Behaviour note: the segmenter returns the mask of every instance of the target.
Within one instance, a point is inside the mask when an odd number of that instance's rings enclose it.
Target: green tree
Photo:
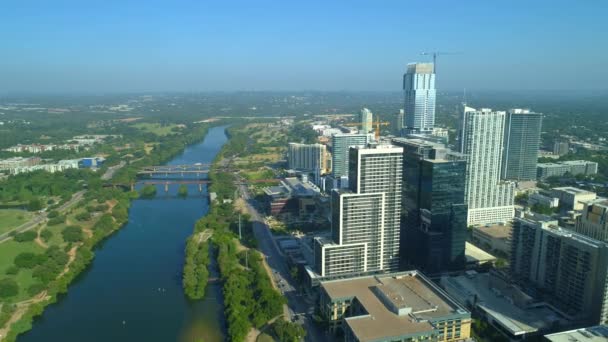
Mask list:
[[[24,232],[16,234],[14,237],[14,240],[18,242],[27,242],[32,241],[37,237],[37,233],[36,232],[32,230],[29,230]]]
[[[79,242],[83,240],[84,238],[83,231],[81,227],[79,226],[71,225],[63,229],[62,233],[63,239],[67,242]]]
[[[10,278],[5,278],[0,280],[0,298],[7,298],[12,297],[18,294],[19,292],[19,287],[15,280],[14,280]]]
[[[41,200],[37,197],[34,197],[29,200],[28,206],[28,210],[33,211],[37,211],[42,209],[43,208],[43,204]]]
[[[156,186],[152,185],[145,185],[140,191],[140,196],[146,198],[150,198],[155,196],[157,192],[157,190]]]

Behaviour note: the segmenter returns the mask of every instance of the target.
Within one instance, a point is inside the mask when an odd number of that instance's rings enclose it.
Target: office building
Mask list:
[[[373,129],[373,116],[372,112],[368,109],[367,108],[363,108],[360,112],[360,117],[359,117],[361,125],[361,132],[364,133],[370,133]]]
[[[319,307],[321,315],[328,323],[330,331],[335,333],[338,329],[342,330],[345,342],[444,341],[464,341],[470,338],[471,313],[418,271],[410,271],[376,276],[366,276],[341,280],[323,281],[320,285],[320,294]]]
[[[467,228],[467,207],[465,196],[466,161],[464,155],[447,150],[444,145],[416,139],[397,138],[393,140],[393,144],[403,148],[403,172],[402,227],[402,265],[419,269],[428,274],[434,274],[446,271],[465,269],[465,244]]]
[[[596,199],[583,203],[584,207],[580,216],[577,217],[575,231],[579,233],[601,241],[608,242],[608,199],[602,198]]]
[[[579,160],[574,161],[566,161],[551,163],[539,163],[537,166],[537,177],[540,181],[552,176],[559,177],[565,176],[567,174],[572,176],[581,175],[590,175],[597,174],[598,170],[598,163],[589,161]]]
[[[371,140],[371,135],[367,134],[353,134],[341,133],[332,135],[332,157],[331,161],[332,165],[332,175],[335,179],[339,179],[342,176],[348,176],[348,166],[349,146],[363,146],[368,144]]]
[[[569,143],[566,141],[555,141],[553,147],[553,154],[557,156],[562,156],[568,154],[569,150]]]
[[[505,225],[476,226],[472,228],[472,241],[478,246],[496,255],[503,257],[509,256],[511,252],[511,245],[510,240],[512,232],[512,226],[508,224]]]
[[[537,206],[541,206],[549,208],[558,208],[559,206],[559,198],[544,195],[540,193],[533,193],[528,196],[527,205],[530,207],[537,205]]]
[[[319,238],[315,240],[315,260],[316,272],[322,277],[331,277],[385,271],[397,271],[399,266],[400,221],[401,203],[402,149],[391,145],[350,147],[349,190],[333,190],[331,205],[332,235],[331,240]]]
[[[560,205],[564,210],[571,211],[581,211],[584,207],[584,202],[593,200],[597,198],[597,194],[594,192],[586,190],[573,187],[556,187],[549,190],[551,197],[558,198]]]
[[[506,114],[504,111],[494,111],[486,108],[479,110],[465,106],[461,116],[460,139],[460,152],[467,155],[466,195],[468,207],[468,217],[467,221],[469,225],[493,223],[508,221],[512,219],[514,214],[514,183],[501,181],[500,176],[502,157],[505,118]]]
[[[325,145],[319,144],[311,144],[289,143],[288,148],[288,165],[289,169],[316,172],[323,175],[327,169],[327,150]]]
[[[608,278],[608,244],[581,234],[558,227],[556,221],[546,221],[538,220],[533,217],[516,218],[513,225],[512,248],[510,267],[512,279],[525,288],[534,288],[535,292],[541,293],[548,302],[581,324],[605,324],[608,319]]]
[[[407,70],[403,78],[405,121],[405,131],[412,133],[429,132],[433,129],[435,121],[435,113],[436,97],[434,64],[430,63],[413,63],[407,65]]]
[[[504,142],[502,172],[502,178],[510,180],[525,181],[536,180],[538,154],[542,122],[542,115],[526,109],[510,109],[506,115],[504,134]]]

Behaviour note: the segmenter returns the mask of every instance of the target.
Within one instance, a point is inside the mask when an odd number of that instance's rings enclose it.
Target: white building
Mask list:
[[[362,133],[369,133],[373,128],[373,115],[371,111],[367,108],[363,108],[360,112],[360,117],[361,129]]]
[[[349,190],[333,190],[331,206],[332,240],[316,239],[315,252],[315,261],[316,271],[323,277],[382,271],[397,271],[399,264],[399,256],[402,172],[403,149],[390,145],[382,145],[373,147],[350,147]]]
[[[514,215],[514,194],[515,184],[511,182],[504,182],[500,180],[500,176],[503,147],[505,116],[505,111],[494,111],[486,108],[479,110],[465,106],[461,117],[460,138],[460,152],[467,155],[467,168],[466,191],[468,206],[468,224],[484,224],[510,221]]]
[[[407,71],[403,79],[405,119],[405,128],[408,132],[413,133],[427,132],[432,131],[435,121],[435,104],[436,98],[434,63],[413,63],[407,65]]]
[[[595,239],[608,242],[608,199],[603,198],[599,198],[584,203],[584,209],[581,214],[577,219],[575,231]]]
[[[324,174],[327,170],[327,150],[325,145],[319,144],[311,144],[289,143],[288,148],[288,165],[290,169],[299,170],[305,170],[319,173],[320,174]]]

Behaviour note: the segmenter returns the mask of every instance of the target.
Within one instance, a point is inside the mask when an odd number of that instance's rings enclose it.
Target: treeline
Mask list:
[[[90,188],[101,188],[101,182],[99,174],[87,169],[69,169],[62,172],[50,173],[43,171],[38,171],[22,174],[12,176],[6,180],[0,182],[0,202],[14,201],[25,202],[29,201],[38,197],[43,197],[56,196],[69,199],[72,194],[82,189],[86,186]]]
[[[94,247],[100,242],[116,231],[127,221],[130,200],[135,194],[115,189],[104,189],[88,191],[85,197],[89,199],[96,199],[100,203],[109,200],[116,200],[117,202],[110,213],[103,213],[92,228],[93,234],[91,238],[84,239],[68,269],[61,277],[51,277],[49,272],[57,272],[58,268],[65,260],[65,252],[51,247],[46,252],[44,256],[35,255],[32,259],[35,263],[34,269],[40,265],[40,278],[47,277],[48,283],[44,286],[48,299],[30,305],[27,311],[20,320],[14,323],[5,338],[6,342],[14,342],[19,334],[31,329],[33,319],[42,314],[44,307],[57,301],[58,295],[66,293],[69,285],[74,279],[79,274],[87,267],[94,257]],[[5,304],[0,315],[0,320],[9,315],[15,308],[14,304]],[[67,235],[72,237],[79,235],[73,227]],[[18,262],[29,262],[27,257],[25,259]],[[35,288],[29,288],[29,292],[34,292]],[[106,206],[98,209],[108,209]]]
[[[194,300],[197,299],[203,299],[209,276],[208,266],[210,261],[209,254],[209,243],[207,242],[198,241],[198,235],[193,235],[187,241],[185,253],[185,262],[183,270],[183,287],[187,297]]]
[[[269,278],[262,264],[262,258],[258,251],[251,250],[246,258],[244,251],[238,252],[232,238],[215,239],[219,249],[218,258],[218,263],[223,282],[223,289],[225,312],[228,328],[228,336],[231,341],[243,341],[252,327],[259,328],[271,319],[281,314],[285,300],[272,286]]]

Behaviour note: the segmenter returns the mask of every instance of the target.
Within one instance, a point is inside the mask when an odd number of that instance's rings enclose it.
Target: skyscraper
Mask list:
[[[402,171],[403,149],[390,145],[378,145],[374,146],[359,146],[350,148],[349,183],[350,188],[346,190],[333,190],[331,205],[332,220],[332,240],[319,238],[315,239],[315,263],[318,273],[323,277],[331,276],[383,271],[396,271],[399,267],[399,255]]]
[[[523,181],[536,180],[538,153],[542,121],[542,114],[532,112],[526,109],[511,109],[506,115],[502,171],[502,179],[517,180]]]
[[[464,253],[467,230],[467,206],[465,198],[465,186],[466,164],[465,156],[451,151],[441,144],[415,139],[396,138],[392,141],[395,145],[403,148],[403,184],[401,248],[403,265],[416,268],[428,273],[437,273],[447,271],[464,269],[465,263]]]
[[[362,146],[367,144],[371,140],[371,136],[368,134],[353,134],[341,133],[332,135],[332,175],[335,179],[339,179],[342,176],[348,176],[348,155],[350,146]]]
[[[584,207],[581,214],[577,219],[575,230],[579,233],[601,241],[608,242],[608,200],[604,198],[600,198],[592,200],[581,203]]]
[[[361,129],[362,133],[369,133],[373,128],[373,116],[372,112],[368,109],[367,108],[363,108],[360,112],[360,117]]]
[[[403,80],[405,119],[405,128],[408,133],[416,133],[432,131],[435,121],[435,104],[436,98],[435,79],[434,64],[430,63],[413,63],[407,65],[407,71],[404,76]]]
[[[504,182],[500,180],[500,174],[504,139],[505,111],[494,111],[486,108],[479,110],[465,106],[461,116],[459,137],[460,152],[467,155],[466,195],[468,207],[468,224],[481,224],[501,222],[511,220],[514,215],[514,184],[510,182]]]

